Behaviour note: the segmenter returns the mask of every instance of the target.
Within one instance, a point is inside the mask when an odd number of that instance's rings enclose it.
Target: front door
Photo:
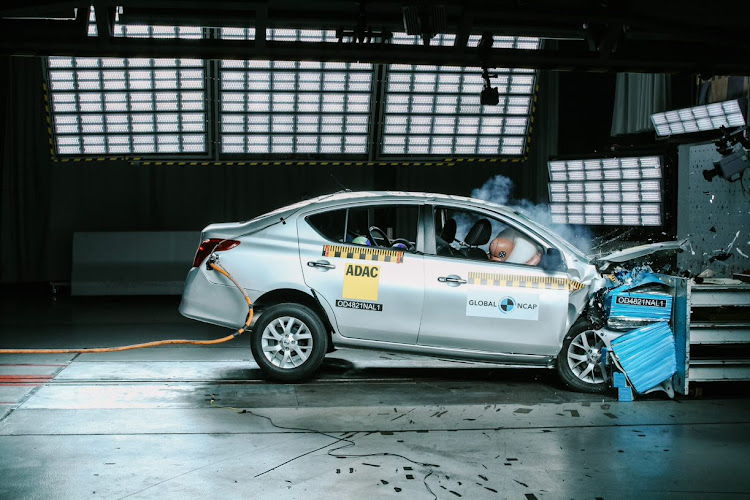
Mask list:
[[[300,257],[305,281],[333,311],[340,335],[351,338],[408,344],[416,344],[423,301],[424,257],[416,253],[416,242],[418,205],[407,206],[350,208],[325,212],[298,219]]]
[[[508,229],[508,222],[479,213],[449,211],[440,213],[438,208],[436,222],[437,233],[441,234],[441,225],[450,219],[457,220],[457,232],[452,247],[425,257],[425,307],[418,341],[420,345],[501,353],[556,355],[559,349],[559,342],[566,325],[570,287],[576,287],[563,272],[550,273],[535,265],[534,247],[518,239],[523,234]],[[482,219],[488,220],[492,228],[489,237],[464,241],[472,238],[471,230]],[[508,262],[512,247],[493,243],[507,243],[508,238],[516,243],[516,249],[527,251],[521,257],[523,262]],[[507,251],[501,258],[497,251],[496,260],[490,260],[490,249],[503,248]],[[539,252],[543,251],[542,245],[535,243]],[[513,238],[502,237],[513,233]]]

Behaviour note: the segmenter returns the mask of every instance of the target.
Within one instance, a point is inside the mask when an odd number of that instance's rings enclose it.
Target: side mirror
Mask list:
[[[562,252],[556,248],[547,248],[546,252],[542,257],[541,263],[541,267],[546,271],[558,271],[565,270],[564,260]]]

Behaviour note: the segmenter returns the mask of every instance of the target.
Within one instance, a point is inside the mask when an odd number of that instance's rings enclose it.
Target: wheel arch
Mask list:
[[[579,318],[584,317],[586,307],[582,307],[579,311],[574,304],[570,303],[568,305],[567,318],[567,322],[564,329],[561,334],[558,340],[558,350],[561,348],[566,336],[573,326],[575,325]]]
[[[317,298],[310,292],[289,288],[281,288],[264,293],[253,302],[253,307],[260,315],[264,309],[277,304],[284,303],[298,303],[306,306],[313,310],[319,317],[325,326],[328,337],[328,353],[334,350],[332,339],[333,326],[327,314]]]

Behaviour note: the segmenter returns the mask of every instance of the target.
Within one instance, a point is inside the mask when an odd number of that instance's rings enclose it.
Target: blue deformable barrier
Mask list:
[[[652,388],[671,377],[676,371],[676,350],[674,334],[665,320],[633,330],[612,341],[611,346],[620,364],[638,393],[642,393]]]

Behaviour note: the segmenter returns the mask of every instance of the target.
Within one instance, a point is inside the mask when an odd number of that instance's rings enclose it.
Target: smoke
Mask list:
[[[516,200],[512,199],[513,181],[505,176],[498,175],[488,180],[483,186],[471,191],[471,197],[507,206],[512,209],[522,213],[536,222],[548,228],[578,248],[585,254],[589,253],[593,244],[594,238],[593,232],[587,226],[574,226],[563,224],[553,223],[551,217],[548,204],[535,204],[526,199]]]
[[[513,190],[513,181],[507,177],[500,175],[498,175],[485,182],[485,183],[482,187],[475,189],[471,192],[471,197],[504,205],[509,205],[509,201]]]

